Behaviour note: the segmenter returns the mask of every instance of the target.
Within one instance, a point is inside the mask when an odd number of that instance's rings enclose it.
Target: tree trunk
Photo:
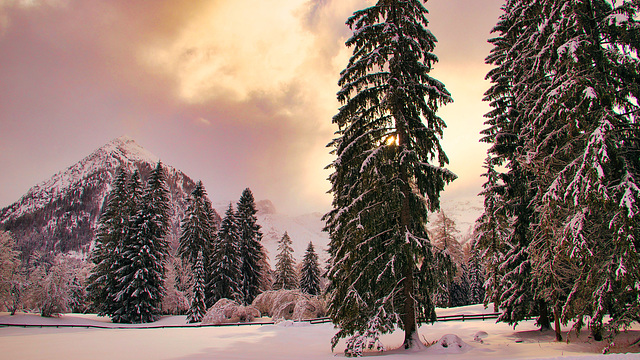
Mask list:
[[[415,305],[413,297],[413,273],[412,268],[408,267],[405,269],[404,292],[405,301],[404,308],[404,319],[403,319],[405,335],[404,342],[404,347],[407,349],[416,345],[413,344],[414,336],[417,330],[415,311]]]
[[[417,333],[416,313],[414,296],[414,278],[413,273],[415,266],[412,251],[409,244],[403,245],[406,264],[404,270],[404,280],[403,284],[404,306],[403,323],[405,332],[404,347],[407,349],[422,345],[416,344],[419,340]],[[400,217],[400,227],[405,233],[409,231],[411,223],[411,208],[408,200],[413,196],[411,188],[409,184],[410,178],[407,168],[399,164],[399,177],[402,181],[401,190],[404,199],[403,199]],[[395,114],[398,137],[398,150],[403,149],[408,142],[408,136],[404,117],[401,111],[397,111]]]
[[[414,294],[414,279],[413,272],[415,265],[413,260],[413,256],[411,252],[410,245],[406,244],[404,246],[405,249],[404,254],[406,263],[404,271],[403,293],[404,297],[404,318],[403,320],[405,333],[404,346],[407,349],[421,345],[413,343],[417,338],[416,334],[417,330]],[[404,199],[401,214],[401,227],[405,232],[409,232],[410,214],[410,207],[407,199],[412,195],[408,182],[408,177],[405,172],[401,170],[402,172],[401,177],[404,183],[403,188]]]
[[[537,321],[537,325],[540,326],[540,331],[546,331],[551,329],[551,326],[546,301],[542,299],[538,301],[539,313],[539,317]]]
[[[591,331],[592,337],[593,337],[595,341],[602,341],[603,337],[602,336],[602,321],[597,319],[595,319],[590,322],[589,327]]]
[[[558,342],[562,341],[562,334],[560,326],[560,311],[556,308],[554,308],[554,321],[556,340]]]

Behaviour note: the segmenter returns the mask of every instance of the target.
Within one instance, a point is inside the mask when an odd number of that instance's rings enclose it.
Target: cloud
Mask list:
[[[351,33],[344,23],[353,12],[371,4],[369,0],[169,0],[139,1],[120,0],[0,1],[0,47],[3,51],[0,75],[0,144],[12,151],[0,151],[0,168],[23,174],[30,165],[30,176],[18,176],[3,187],[28,187],[76,161],[110,139],[128,133],[167,162],[204,181],[211,196],[225,200],[234,199],[249,185],[258,198],[271,198],[280,209],[295,211],[328,207],[329,202],[326,166],[332,159],[326,146],[336,128],[330,123],[339,106],[336,99],[338,77],[352,52],[343,45]],[[472,49],[473,61],[482,63],[485,43],[469,36],[483,31],[482,15],[469,17],[463,5],[473,3],[470,9],[480,14],[487,12],[476,0],[450,0],[446,2],[429,2],[431,26],[440,42],[435,52],[441,59],[436,77],[449,85],[456,101],[444,118],[450,126],[444,138],[455,138],[454,130],[469,128],[465,123],[482,122],[482,113],[455,111],[456,107],[473,108],[466,100],[478,97],[476,88],[469,92],[460,85],[466,80],[444,74],[469,68],[467,50]],[[464,163],[464,143],[455,144],[455,153],[463,153],[463,160],[451,157],[452,164]],[[465,28],[455,11],[465,16]]]
[[[211,121],[208,120],[202,117],[197,117],[199,118],[195,119],[196,124],[200,125],[209,126],[211,125]]]
[[[272,0],[267,2],[263,1],[217,1],[204,8],[201,14],[192,18],[169,45],[161,44],[144,49],[141,56],[144,61],[159,70],[175,76],[179,85],[179,96],[190,103],[199,103],[218,98],[226,98],[233,101],[246,101],[254,92],[277,92],[295,80],[306,55],[312,51],[308,39],[311,35],[301,29],[295,16],[298,2],[287,0]]]

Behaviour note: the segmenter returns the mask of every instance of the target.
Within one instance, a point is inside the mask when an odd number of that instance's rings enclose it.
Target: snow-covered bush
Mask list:
[[[4,306],[13,315],[21,303],[21,294],[26,282],[23,275],[20,271],[21,263],[19,256],[19,251],[15,250],[15,242],[9,232],[0,231],[0,306]]]
[[[189,300],[191,296],[189,287],[191,286],[190,281],[192,274],[187,263],[183,263],[179,258],[170,257],[166,265],[165,295],[163,297],[161,306],[163,314],[176,315],[186,314],[190,304]]]
[[[261,294],[254,300],[253,305],[262,313],[272,317],[275,320],[281,319],[292,320],[299,320],[317,318],[326,315],[326,305],[324,301],[318,297],[302,293],[298,290],[273,290],[267,291]]]
[[[161,305],[163,314],[178,315],[185,314],[189,308],[189,299],[185,293],[176,289],[175,282],[171,282],[168,286],[165,294],[162,300],[162,304]]]
[[[243,322],[251,322],[256,318],[261,316],[260,311],[255,307],[251,305],[249,306],[244,306],[240,305],[234,301],[224,298],[216,302],[207,312],[201,322],[203,325],[210,324],[236,323]]]
[[[82,313],[88,311],[88,302],[86,288],[90,265],[83,261],[73,254],[60,254],[51,259],[50,254],[36,252],[31,259],[32,263],[24,291],[24,308],[39,311],[42,316],[49,317],[68,312],[75,312]]]
[[[73,301],[73,295],[71,287],[71,283],[72,279],[70,270],[67,263],[63,260],[62,256],[58,256],[50,266],[43,264],[37,266],[30,276],[31,287],[29,293],[29,304],[34,308],[39,310],[41,316],[48,317],[56,316],[69,311]]]

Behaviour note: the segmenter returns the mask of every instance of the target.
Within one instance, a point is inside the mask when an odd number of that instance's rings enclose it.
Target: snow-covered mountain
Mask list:
[[[108,143],[77,163],[40,184],[34,186],[18,201],[0,211],[0,229],[7,230],[12,232],[25,258],[35,250],[59,252],[77,251],[86,254],[94,237],[97,221],[106,196],[111,189],[111,185],[116,169],[121,166],[131,173],[134,169],[138,169],[144,181],[160,159],[143,148],[130,138],[123,136]],[[196,184],[185,173],[163,163],[167,176],[167,185],[171,195],[172,207],[172,222],[170,240],[175,244],[179,234],[179,225],[185,209],[187,197]]]

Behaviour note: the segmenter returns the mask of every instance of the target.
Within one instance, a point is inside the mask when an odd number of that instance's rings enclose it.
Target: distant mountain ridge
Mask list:
[[[49,179],[29,189],[27,193],[15,203],[0,210],[0,229],[11,231],[26,259],[35,250],[50,252],[63,252],[76,251],[83,254],[87,254],[95,234],[98,219],[106,196],[109,192],[117,167],[123,167],[130,173],[138,169],[144,181],[160,159],[139,145],[130,137],[124,136],[113,140],[95,151],[77,163],[54,175]],[[171,198],[171,225],[169,241],[177,244],[180,222],[186,208],[187,197],[195,186],[194,181],[184,173],[170,166],[163,164],[167,177],[167,185]]]

